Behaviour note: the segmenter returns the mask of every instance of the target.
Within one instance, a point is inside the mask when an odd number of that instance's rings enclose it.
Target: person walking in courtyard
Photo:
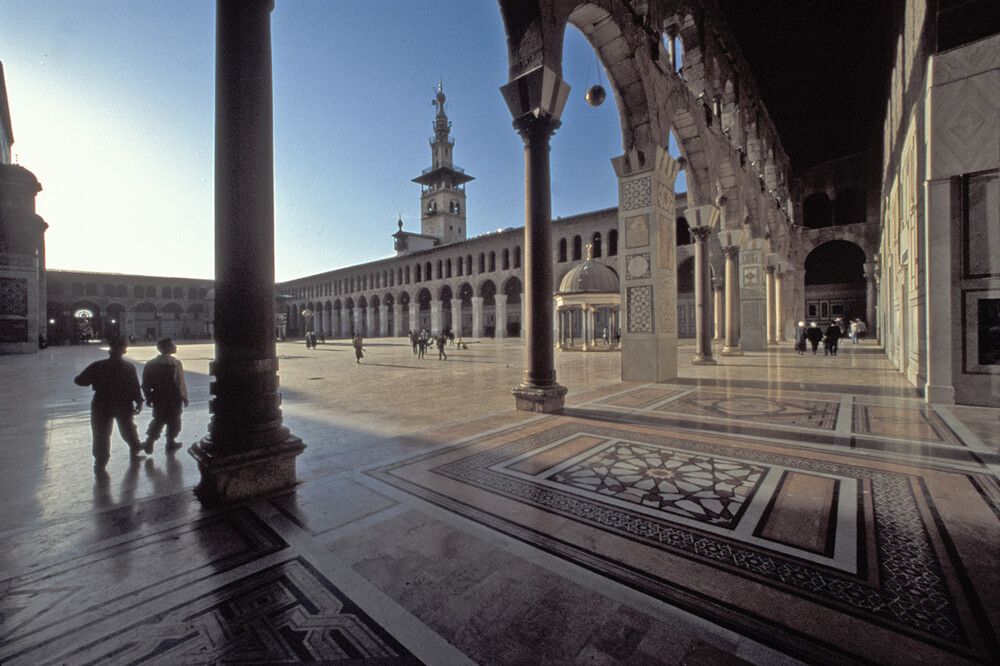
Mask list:
[[[352,343],[355,351],[356,359],[356,363],[360,365],[360,361],[364,356],[364,351],[362,335],[359,333],[354,336]]]
[[[423,335],[419,335],[417,341],[418,354],[418,359],[422,359],[425,357],[427,345],[427,339]]]
[[[804,322],[800,321],[796,329],[795,338],[795,348],[799,355],[805,354],[807,342],[806,331],[806,327]]]
[[[73,381],[80,386],[91,386],[94,392],[91,407],[92,450],[95,474],[104,474],[110,457],[110,442],[113,423],[117,423],[119,434],[129,446],[131,458],[141,455],[142,446],[133,417],[142,410],[143,399],[136,369],[132,363],[125,361],[123,357],[127,350],[127,343],[122,339],[110,340],[109,358],[89,364]]]
[[[439,360],[447,360],[447,355],[445,352],[445,346],[447,342],[447,337],[443,334],[438,335],[436,339],[436,343],[439,353]]]
[[[841,328],[836,321],[833,321],[827,329],[824,340],[824,355],[829,355],[836,356],[837,354],[839,344],[839,340],[842,334]]]
[[[819,343],[823,338],[823,333],[819,326],[814,322],[810,322],[809,327],[805,330],[805,335],[811,346],[814,356],[817,352]]]
[[[171,355],[177,353],[177,347],[170,338],[164,338],[157,343],[158,356],[147,362],[143,370],[141,387],[148,405],[152,407],[152,418],[147,429],[146,439],[143,444],[144,452],[151,455],[155,443],[166,426],[166,452],[171,453],[183,445],[176,439],[181,429],[181,416],[183,408],[189,406],[188,395],[182,363]]]

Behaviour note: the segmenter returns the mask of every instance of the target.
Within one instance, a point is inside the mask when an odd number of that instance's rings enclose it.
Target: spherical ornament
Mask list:
[[[606,90],[600,85],[594,85],[589,88],[586,93],[585,98],[588,104],[594,107],[600,106],[606,98]]]

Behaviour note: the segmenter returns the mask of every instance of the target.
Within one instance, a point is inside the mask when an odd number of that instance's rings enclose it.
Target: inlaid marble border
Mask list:
[[[826,624],[853,618],[868,632],[913,641],[959,658],[982,659],[997,642],[972,588],[967,584],[960,563],[940,559],[941,541],[950,542],[921,478],[887,470],[882,466],[835,462],[820,454],[784,455],[771,448],[716,435],[702,436],[675,431],[669,436],[637,426],[612,427],[570,422],[531,433],[524,426],[367,472],[374,477],[520,539],[775,646],[814,659],[842,659],[860,648],[849,640],[840,645],[812,634],[827,634]],[[596,499],[582,497],[497,473],[489,468],[558,439],[585,433],[591,436],[629,439],[717,455],[726,455],[803,472],[854,478],[864,486],[866,529],[859,537],[859,562],[866,568],[853,575],[677,523],[661,520]],[[807,616],[823,608],[833,613],[826,621],[814,616],[809,621],[776,609],[802,605]]]

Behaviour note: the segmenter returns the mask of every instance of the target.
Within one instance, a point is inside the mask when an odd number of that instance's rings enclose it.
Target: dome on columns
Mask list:
[[[619,279],[614,270],[603,264],[588,259],[573,268],[564,276],[559,285],[558,294],[589,293],[619,293]]]

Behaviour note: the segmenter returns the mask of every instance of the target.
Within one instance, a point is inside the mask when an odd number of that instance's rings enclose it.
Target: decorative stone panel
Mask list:
[[[651,182],[649,176],[622,183],[621,202],[621,208],[624,210],[631,210],[639,208],[647,207],[651,205]]]
[[[626,259],[625,266],[627,279],[646,279],[650,277],[650,254],[647,252],[629,255]]]
[[[649,246],[649,231],[648,216],[644,215],[640,215],[626,219],[625,224],[625,234],[626,248],[634,248]]]
[[[26,279],[16,278],[0,278],[0,315],[27,317],[28,312],[28,284]]]
[[[647,285],[627,288],[627,320],[629,333],[652,333],[653,308],[652,297],[652,285]]]

